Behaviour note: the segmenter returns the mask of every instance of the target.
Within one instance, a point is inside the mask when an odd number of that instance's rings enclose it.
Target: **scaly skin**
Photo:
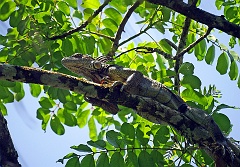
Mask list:
[[[196,122],[201,127],[207,130],[210,134],[213,139],[217,144],[221,146],[219,149],[217,146],[216,150],[227,150],[232,157],[230,158],[233,159],[233,156],[226,142],[227,141],[225,137],[222,133],[218,126],[214,121],[211,116],[208,115],[201,110],[188,107],[184,101],[178,96],[171,92],[167,87],[162,84],[143,75],[141,72],[126,68],[116,65],[110,65],[105,63],[109,60],[107,57],[101,57],[94,59],[91,57],[80,54],[74,54],[73,56],[67,57],[62,60],[62,63],[66,68],[75,73],[93,81],[93,82],[103,84],[105,81],[113,87],[120,84],[122,85],[121,91],[126,91],[134,95],[138,95],[144,97],[152,99],[172,109],[177,110],[181,112],[190,119]],[[109,102],[91,98],[85,98],[90,102],[105,109],[106,110],[111,113],[116,114],[118,111],[117,105]],[[198,130],[194,130],[194,134],[201,138]],[[150,117],[150,114],[146,116]],[[223,156],[225,153],[223,151]]]
[[[88,79],[90,79],[94,82],[99,83],[103,83],[104,80],[112,84],[113,86],[117,84],[122,83],[123,85],[121,90],[123,90],[135,95],[138,95],[151,98],[173,109],[183,112],[187,109],[187,105],[181,98],[170,91],[167,87],[162,84],[143,75],[141,72],[126,68],[116,65],[112,65],[106,64],[107,58],[101,57],[94,59],[91,57],[77,53],[69,57],[67,57],[62,60],[62,64],[71,71]]]

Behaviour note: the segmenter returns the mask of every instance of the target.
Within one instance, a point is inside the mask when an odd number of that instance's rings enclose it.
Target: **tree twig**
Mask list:
[[[93,15],[92,15],[82,24],[78,27],[74,29],[70,30],[67,32],[63,34],[54,36],[52,37],[47,38],[51,40],[61,39],[66,37],[72,34],[81,30],[87,26],[103,9],[111,0],[105,0],[103,4],[96,10],[94,11]]]
[[[88,30],[79,30],[85,32],[96,35],[101,37],[106,38],[112,41],[114,41],[114,38],[110,36],[96,32],[95,32]]]
[[[213,28],[208,28],[205,34],[202,36],[197,40],[184,49],[174,57],[175,60],[180,58],[181,57],[186,53],[192,49],[194,47],[200,42],[207,37],[210,33],[212,29]]]
[[[155,52],[161,55],[163,55],[163,57],[169,60],[174,59],[171,57],[173,56],[157,48],[146,47],[144,46],[138,46],[140,47],[136,47],[128,50],[121,53],[117,56],[115,57],[120,57],[122,55],[126,53],[134,50],[140,52],[149,53],[153,53]],[[148,50],[146,51],[140,51],[142,50]]]
[[[107,55],[111,57],[113,57],[113,55],[114,55],[116,51],[119,46],[119,42],[121,38],[122,33],[124,30],[124,28],[131,15],[134,11],[143,1],[144,0],[137,0],[129,9],[123,19],[119,26],[118,30],[116,34],[115,39],[113,43],[111,48],[112,48],[110,52]]]
[[[180,39],[180,41],[178,47],[177,52],[176,54],[180,53],[184,48],[186,45],[186,40],[188,33],[190,25],[191,20],[190,18],[186,18],[185,21],[182,33]],[[175,78],[174,76],[174,81],[175,89],[178,93],[179,95],[180,93],[180,84],[179,69],[181,65],[183,62],[183,57],[179,57],[178,59],[174,59],[176,60],[175,64],[174,69],[176,73]]]

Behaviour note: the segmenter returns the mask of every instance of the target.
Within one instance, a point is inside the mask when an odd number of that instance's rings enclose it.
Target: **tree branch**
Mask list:
[[[113,43],[111,48],[112,48],[110,52],[109,51],[108,56],[113,57],[113,56],[115,53],[118,47],[120,39],[121,39],[122,32],[124,31],[124,28],[128,20],[134,11],[143,1],[144,0],[137,0],[129,9],[125,16],[124,17],[120,25],[119,26],[118,30],[116,34],[115,39]]]
[[[60,35],[52,36],[54,37],[49,37],[48,39],[52,40],[61,39],[66,37],[72,34],[81,30],[87,26],[103,9],[111,0],[105,0],[103,4],[96,10],[94,11],[93,15],[92,15],[82,24],[78,27],[74,29],[70,30],[67,32]]]
[[[121,92],[119,87],[114,88],[112,91],[98,84],[93,83],[86,80],[63,74],[49,71],[26,67],[22,67],[5,64],[0,64],[0,80],[17,81],[21,82],[41,84],[69,90],[101,100],[125,106],[134,109],[141,116],[154,123],[161,123],[165,122],[173,127],[180,132],[180,134],[186,137],[191,144],[198,144],[203,149],[204,149],[212,155],[214,159],[222,159],[224,163],[230,166],[240,166],[239,150],[234,147],[234,150],[229,143],[230,141],[222,135],[222,133],[212,118],[203,111],[199,109],[187,107],[186,112],[182,113],[172,109],[152,99],[140,96],[133,95],[125,91]]]
[[[120,57],[121,55],[133,50],[140,52],[150,53],[154,53],[155,52],[161,55],[165,58],[169,60],[173,59],[172,58],[172,55],[169,54],[160,49],[156,48],[147,47],[143,46],[138,46],[140,47],[136,47],[128,50],[124,52],[123,52],[116,57]],[[146,50],[147,51],[142,51],[142,50]]]
[[[0,110],[0,166],[5,167],[19,167],[21,166],[18,161],[18,156],[17,152],[14,147],[9,131],[7,126],[7,122]]]
[[[207,37],[210,33],[212,29],[213,28],[208,28],[207,32],[197,40],[191,44],[186,48],[184,49],[173,58],[176,59],[177,59],[181,57],[186,53],[192,49],[194,47],[200,42]]]
[[[186,45],[186,41],[189,30],[190,25],[191,21],[191,19],[187,17],[186,18],[184,24],[183,30],[180,38],[179,44],[177,48],[177,53],[175,54],[177,54],[183,50]],[[183,57],[178,57],[180,58],[176,59],[176,63],[175,64],[174,69],[176,73],[175,78],[174,76],[174,81],[175,89],[178,93],[179,95],[180,93],[180,84],[179,69],[183,62]]]
[[[209,27],[215,28],[224,32],[235,37],[240,38],[240,26],[239,26],[228,21],[223,17],[225,16],[217,16],[213,14],[207,12],[201,9],[191,6],[187,4],[182,1],[166,0],[160,0],[162,1],[156,0],[147,0],[148,2],[160,5],[165,6],[171,9],[192,19],[196,21],[204,24],[208,26]]]

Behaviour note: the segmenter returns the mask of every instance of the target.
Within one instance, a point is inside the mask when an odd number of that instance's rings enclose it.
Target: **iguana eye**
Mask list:
[[[99,61],[93,61],[92,64],[93,62],[93,67],[96,69],[100,69],[102,66],[101,62]]]

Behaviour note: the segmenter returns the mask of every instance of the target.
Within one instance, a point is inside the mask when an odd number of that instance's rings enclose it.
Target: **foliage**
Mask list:
[[[77,153],[70,153],[58,161],[63,163],[67,159],[66,166],[111,166],[173,166],[177,165],[188,166],[195,164],[200,165],[212,165],[213,161],[205,152],[194,145],[189,145],[186,140],[171,128],[166,126],[154,124],[143,119],[127,108],[123,108],[116,119],[100,108],[90,109],[88,103],[84,101],[83,96],[72,92],[51,87],[29,84],[31,95],[40,99],[37,111],[37,118],[42,121],[42,129],[46,130],[48,123],[56,134],[63,135],[67,126],[77,126],[81,128],[88,125],[90,141],[85,144],[70,147]],[[108,54],[113,47],[115,35],[121,31],[120,26],[130,8],[136,0],[113,0],[95,17],[84,27],[79,31],[62,38],[53,39],[52,37],[63,34],[85,23],[102,4],[99,0],[84,0],[78,5],[76,0],[35,1],[27,0],[15,1],[5,0],[0,2],[0,20],[9,22],[10,26],[6,35],[0,35],[0,44],[2,48],[0,52],[0,62],[22,66],[32,66],[48,70],[74,75],[63,67],[61,63],[62,58],[77,52],[91,55],[95,57]],[[176,62],[175,58],[176,51],[173,46],[177,45],[181,35],[185,17],[165,7],[152,4],[144,0],[132,13],[139,21],[133,26],[140,27],[135,34],[128,34],[128,29],[123,29],[127,34],[127,38],[123,35],[116,51],[115,60],[116,64],[138,70],[172,89],[176,86],[172,78],[177,75],[174,69]],[[217,100],[219,94],[214,86],[202,87],[201,79],[194,75],[194,64],[185,61],[180,67],[179,72],[183,75],[180,83],[182,87],[181,97],[187,101],[189,105],[201,108],[212,115],[223,131],[227,134],[231,131],[231,123],[227,116],[219,112],[225,108],[235,108],[224,104],[220,104]],[[237,39],[233,37],[229,40],[230,48],[220,43],[218,39],[212,34],[200,42],[187,53],[193,53],[198,61],[204,61],[211,66],[217,60],[216,70],[222,75],[228,74],[231,80],[238,80],[238,87],[240,87],[240,78],[238,72],[238,64],[239,58],[238,54],[230,49],[237,45]],[[22,100],[25,94],[22,83],[15,83],[7,81],[0,81],[0,111],[7,116],[7,110],[4,104]],[[238,1],[228,1],[216,0],[215,6],[219,9],[224,8],[224,15],[231,22],[239,24],[240,20],[236,15],[240,15],[237,5]],[[192,20],[186,40],[186,48],[207,32],[207,27]],[[141,41],[137,40],[139,36],[150,37],[151,40]],[[152,52],[149,48],[159,49],[167,54],[163,55],[158,52]],[[157,37],[167,33],[170,34],[169,40]],[[219,55],[215,54],[217,49],[223,52]],[[101,127],[101,131],[97,130],[97,125]],[[84,156],[78,152],[84,152]]]

